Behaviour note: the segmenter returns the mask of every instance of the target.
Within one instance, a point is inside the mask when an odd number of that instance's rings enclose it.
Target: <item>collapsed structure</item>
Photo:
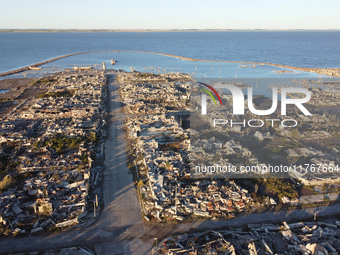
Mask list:
[[[194,254],[226,254],[230,255],[243,254],[257,255],[264,254],[298,254],[309,255],[313,254],[326,255],[337,255],[340,248],[340,243],[339,239],[340,231],[340,222],[322,222],[296,222],[288,224],[287,221],[277,225],[273,224],[249,224],[244,228],[216,231],[208,231],[201,233],[188,234],[173,236],[160,241],[156,249],[156,254],[173,255],[181,254],[185,255]]]
[[[247,190],[240,187],[232,180],[221,180],[213,181],[191,179],[189,163],[190,141],[190,130],[187,126],[189,91],[188,75],[177,74],[153,75],[134,72],[129,74],[123,74],[118,78],[121,82],[121,90],[122,100],[125,104],[124,108],[127,115],[126,124],[128,135],[133,143],[133,150],[134,160],[140,181],[138,185],[144,218],[148,220],[165,222],[171,220],[182,221],[191,217],[234,217],[233,213],[245,210],[247,203],[250,207],[253,201]]]
[[[92,217],[93,205],[98,209],[98,196],[100,192],[96,187],[100,179],[101,173],[103,152],[101,143],[106,134],[103,128],[105,124],[104,115],[106,111],[105,103],[106,93],[106,79],[103,72],[90,70],[81,72],[69,72],[38,80],[34,86],[44,88],[47,93],[40,94],[36,97],[23,100],[0,122],[1,156],[7,163],[6,171],[8,174],[1,183],[0,208],[0,222],[4,227],[6,233],[33,233],[48,229],[61,228],[81,223]]]

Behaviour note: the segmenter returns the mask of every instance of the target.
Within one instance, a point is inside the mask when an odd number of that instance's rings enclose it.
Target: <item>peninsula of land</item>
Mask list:
[[[141,51],[131,51],[113,50],[111,51],[93,51],[74,53],[61,56],[37,63],[21,68],[1,73],[0,72],[0,77],[2,77],[19,73],[31,70],[37,68],[42,65],[64,58],[76,55],[84,54],[88,53],[109,52],[136,52],[143,53],[154,54],[172,57],[180,59],[189,61],[206,62],[212,62],[231,63],[250,64],[254,66],[259,65],[267,65],[279,67],[289,69],[307,72],[312,72],[333,77],[340,77],[340,68],[315,68],[311,67],[309,68],[297,67],[279,64],[272,63],[258,62],[253,62],[221,60],[210,60],[196,59],[180,56],[170,54],[153,52]]]

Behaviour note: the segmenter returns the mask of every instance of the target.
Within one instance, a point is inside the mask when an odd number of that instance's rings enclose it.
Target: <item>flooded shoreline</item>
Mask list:
[[[260,66],[273,66],[281,68],[289,69],[306,72],[311,72],[325,75],[330,76],[340,77],[340,68],[313,68],[297,67],[279,64],[272,63],[256,62],[238,61],[218,60],[207,60],[190,58],[186,57],[163,53],[152,52],[142,51],[137,51],[114,50],[110,51],[93,51],[74,53],[61,56],[44,61],[40,62],[24,67],[6,72],[0,73],[0,77],[3,77],[23,72],[28,71],[33,67],[38,67],[45,64],[49,63],[65,58],[73,56],[94,53],[108,53],[112,52],[117,53],[121,52],[139,53],[152,54],[170,57],[188,61],[193,62],[198,62],[221,63],[251,64],[253,67]]]

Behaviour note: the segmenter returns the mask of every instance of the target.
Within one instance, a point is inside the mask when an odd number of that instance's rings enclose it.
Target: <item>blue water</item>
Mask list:
[[[13,33],[0,33],[0,72],[11,70],[55,57],[76,52],[110,50],[133,50],[165,53],[198,59],[217,60],[262,62],[267,62],[302,67],[316,67],[331,68],[340,67],[340,31],[283,31],[279,32],[257,31],[242,32],[236,31],[234,32],[163,32],[141,33]],[[171,58],[154,58],[148,55],[142,61],[147,61],[146,66],[173,66],[166,63]],[[136,63],[133,55],[129,55],[127,59],[121,61],[129,65],[143,67]],[[74,64],[91,64],[84,62],[80,63],[78,58],[74,58]],[[97,59],[98,64],[103,59]],[[94,59],[89,56],[90,61]]]
[[[41,71],[34,72],[30,71],[29,74],[36,74],[47,72],[52,72],[66,68],[71,68],[75,66],[86,66],[90,64],[95,68],[101,69],[104,61],[106,65],[106,69],[122,69],[126,71],[130,71],[132,70],[157,73],[174,72],[190,73],[192,77],[199,78],[307,78],[316,79],[320,77],[320,74],[306,72],[294,71],[290,74],[279,74],[272,71],[281,70],[284,68],[266,65],[258,65],[254,68],[247,68],[241,67],[239,63],[189,61],[173,57],[149,53],[131,52],[103,52],[101,53],[90,53],[68,57],[43,65]],[[114,65],[111,65],[111,59],[114,59],[118,62]]]

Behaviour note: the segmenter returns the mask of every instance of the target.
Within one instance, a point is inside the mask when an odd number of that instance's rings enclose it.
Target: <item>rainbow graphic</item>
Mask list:
[[[208,88],[212,91],[214,92],[214,93],[217,97],[219,101],[221,106],[222,106],[222,102],[220,97],[215,89],[211,86],[207,84],[200,82],[196,82],[202,85],[207,87]],[[215,104],[216,106],[217,104],[217,103],[214,96],[212,94],[209,90],[202,88],[198,88],[205,92],[211,97]]]

